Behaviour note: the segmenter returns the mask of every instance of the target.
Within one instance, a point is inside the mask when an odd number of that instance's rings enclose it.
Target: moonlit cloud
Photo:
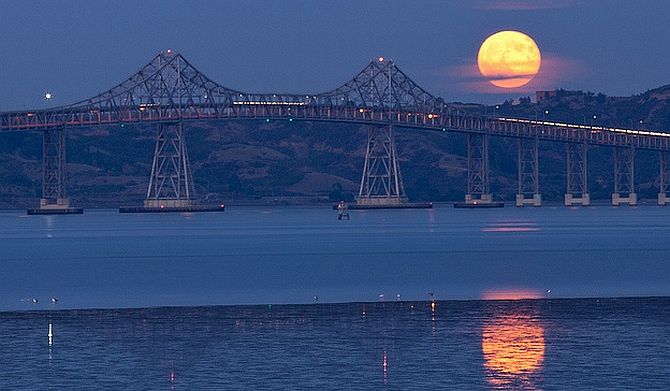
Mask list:
[[[435,90],[449,90],[453,92],[502,95],[517,94],[526,94],[533,93],[538,90],[551,90],[563,87],[569,81],[584,75],[585,71],[582,63],[576,60],[555,56],[544,52],[539,73],[526,85],[516,88],[503,88],[495,86],[482,76],[474,59],[467,64],[434,70],[431,76],[435,82]]]

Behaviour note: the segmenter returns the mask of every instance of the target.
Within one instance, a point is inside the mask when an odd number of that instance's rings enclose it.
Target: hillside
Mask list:
[[[366,137],[365,129],[350,125],[279,121],[261,122],[246,120],[215,123],[188,123],[187,141],[198,200],[202,202],[287,202],[310,203],[343,197],[351,199],[357,190],[362,170]],[[68,193],[76,204],[86,207],[116,207],[120,205],[141,203],[145,196],[153,149],[155,128],[143,126],[127,126],[89,129],[71,129],[68,135]],[[473,112],[552,120],[652,129],[670,129],[670,85],[629,97],[609,97],[602,94],[562,91],[538,104],[505,102],[497,106],[462,105]],[[397,129],[396,139],[405,186],[410,199],[418,201],[449,201],[463,199],[466,183],[466,138],[462,135]],[[0,135],[0,208],[22,208],[36,205],[41,189],[41,137],[40,133],[20,132]],[[492,189],[497,199],[512,200],[516,191],[516,146],[512,140],[492,138],[490,149]],[[544,141],[541,145],[541,191],[545,200],[561,201],[565,190],[564,145]],[[593,148],[590,154],[590,176],[592,199],[608,199],[611,191],[611,151],[607,148]],[[657,173],[655,153],[640,152],[637,161],[637,178],[641,198],[655,198],[657,189],[653,188]]]

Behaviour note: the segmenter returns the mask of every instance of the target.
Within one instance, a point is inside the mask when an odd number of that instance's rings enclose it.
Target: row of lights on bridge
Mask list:
[[[54,94],[50,91],[46,91],[43,96],[46,101],[50,101],[54,98]],[[437,114],[430,113],[427,115],[428,119],[434,119],[440,116]],[[385,61],[384,57],[379,56],[378,60],[381,62]],[[363,113],[366,111],[364,108],[360,108],[358,112]],[[597,115],[593,115],[591,120],[595,121],[597,119]],[[544,114],[546,117],[549,113],[549,110],[544,110]],[[500,106],[496,104],[495,109],[496,111],[499,110]],[[173,52],[169,48],[166,53],[170,54]],[[639,119],[640,128],[644,121]],[[291,122],[294,120],[292,118],[288,120]],[[267,122],[271,121],[268,118],[266,121]],[[632,120],[631,122],[631,128],[632,126]],[[207,97],[205,95],[205,100]],[[593,121],[592,124],[593,126]]]
[[[549,110],[545,109],[543,115],[544,113],[544,119],[550,114]],[[495,105],[494,109],[494,116],[496,113],[496,111],[500,109],[500,105]],[[597,120],[598,116],[597,115],[593,115],[592,117],[592,121],[591,125],[593,125],[593,121]],[[639,120],[639,124],[640,128],[641,128],[644,122],[644,120]],[[631,128],[633,127],[633,121],[629,119]],[[583,121],[586,125],[586,116],[583,116]],[[536,121],[537,119],[537,110],[536,112]],[[430,116],[429,114],[429,118],[431,118]]]

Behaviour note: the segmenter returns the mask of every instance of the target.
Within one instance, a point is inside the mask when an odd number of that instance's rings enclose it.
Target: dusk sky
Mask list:
[[[497,103],[511,97],[534,94],[535,90],[562,88],[587,90],[614,95],[631,95],[670,83],[670,53],[668,49],[670,2],[665,0],[629,1],[598,0],[400,1],[296,1],[50,1],[0,0],[0,106],[2,110],[35,108],[72,103],[104,91],[121,82],[153,58],[159,51],[170,48],[183,54],[193,65],[212,79],[230,88],[254,92],[316,93],[330,90],[347,81],[372,59],[381,55],[393,59],[400,68],[427,90],[450,101]],[[494,87],[480,76],[476,64],[478,49],[486,37],[499,30],[519,30],[536,40],[542,55],[542,65],[539,74],[526,86],[514,89]],[[46,103],[42,98],[46,91],[54,92],[54,100]]]

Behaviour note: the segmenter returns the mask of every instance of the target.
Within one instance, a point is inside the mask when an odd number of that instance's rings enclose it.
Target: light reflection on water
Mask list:
[[[486,320],[482,330],[482,349],[487,380],[496,389],[538,389],[535,380],[543,366],[545,351],[545,345],[544,330],[540,322],[527,314],[521,313],[512,313],[505,315],[497,316]]]
[[[541,230],[537,223],[537,222],[521,220],[504,220],[502,221],[497,221],[487,225],[480,230],[483,232],[516,233],[529,232],[536,232]]]
[[[542,294],[539,290],[523,288],[507,288],[501,289],[491,289],[484,292],[481,299],[488,300],[512,300],[533,299],[537,299],[544,298]]]
[[[2,365],[2,389],[372,389],[398,390],[413,389],[532,389],[668,389],[670,351],[666,349],[670,326],[670,298],[641,299],[474,301],[438,301],[433,312],[431,302],[390,302],[333,304],[170,308],[24,312],[0,313],[0,361]],[[50,348],[46,330],[51,323],[54,336]]]

